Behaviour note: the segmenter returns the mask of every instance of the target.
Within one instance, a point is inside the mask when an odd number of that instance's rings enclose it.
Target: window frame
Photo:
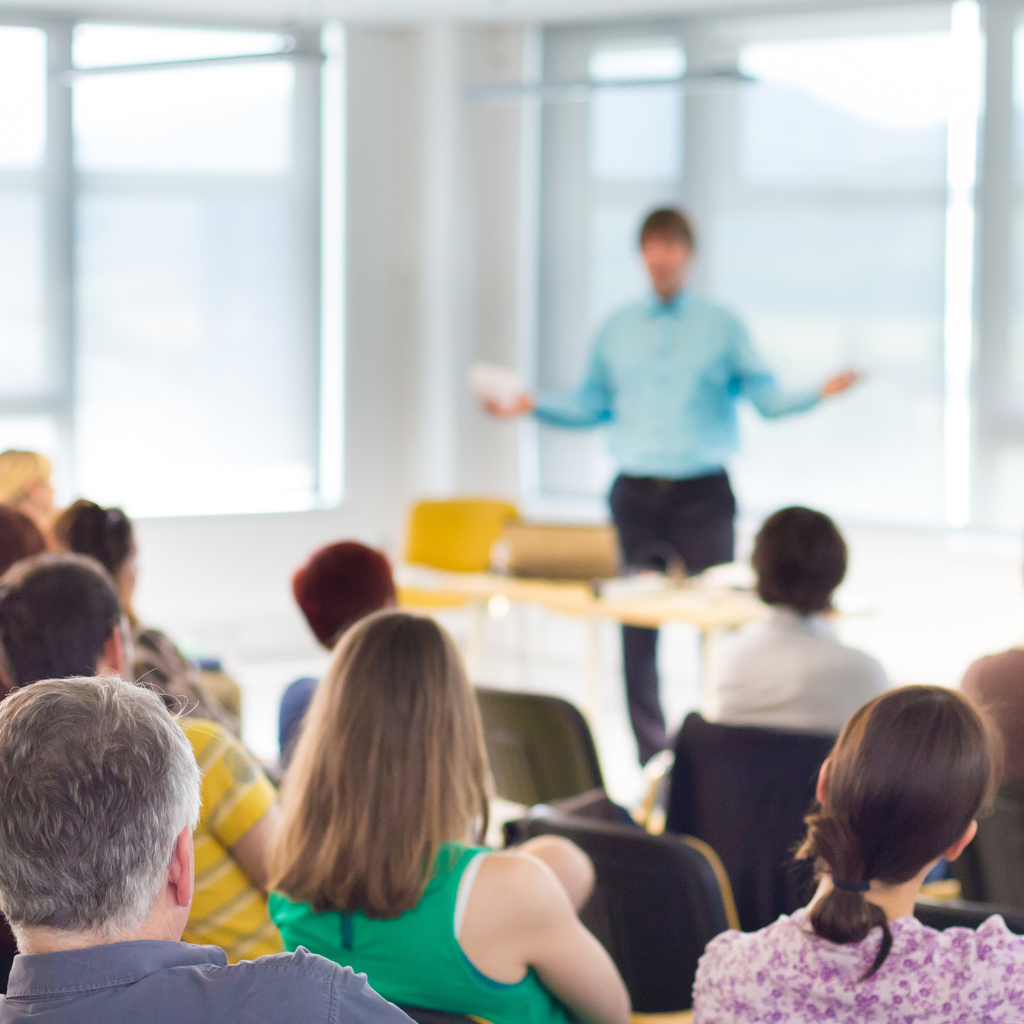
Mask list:
[[[1024,30],[1024,3],[1019,0],[980,0],[982,74],[975,185],[966,190],[975,217],[968,382],[969,411],[958,442],[966,448],[966,515],[951,510],[948,489],[944,530],[961,529],[1007,532],[1007,525],[996,521],[993,465],[1002,444],[1024,444],[1024,414],[1009,409],[1004,399],[1006,366],[1009,359],[1014,258],[1024,262],[1024,252],[1014,253],[1013,216],[1018,209],[1024,214],[1024,183],[1014,177],[1014,39],[1016,30]],[[685,50],[688,68],[698,69],[702,63],[691,47],[708,39],[711,24],[752,21],[769,27],[799,18],[837,15],[835,5],[813,2],[796,9],[749,10],[624,22],[548,26],[545,32],[586,34],[592,41],[641,42],[653,37],[678,39]],[[523,470],[521,480],[526,505],[549,514],[603,515],[604,500],[588,496],[546,492],[541,476],[540,431],[535,423],[522,427]],[[699,127],[684,113],[686,164],[679,198],[694,202],[689,155],[700,151]],[[785,197],[790,188],[729,181],[729,193],[755,201]],[[541,337],[539,315],[535,316],[522,365],[536,375]],[[881,20],[891,15],[893,10],[870,0],[843,5],[855,17],[877,10]],[[929,190],[936,202],[951,203],[952,189],[948,182],[931,189],[914,187],[908,190],[919,200]],[[825,199],[855,191],[841,186],[807,188],[804,195]],[[542,251],[535,240],[530,265],[541,292]],[[872,199],[900,202],[901,187],[882,186]],[[543,153],[537,157],[535,173],[543,191]],[[949,421],[942,443],[949,467]],[[535,127],[535,148],[542,147],[543,130]],[[536,202],[532,213],[539,221],[542,203]],[[947,378],[946,395],[948,416],[950,386]],[[877,522],[878,527],[904,524]],[[919,5],[907,2],[907,11]]]
[[[146,172],[81,172],[74,167],[73,82],[77,71],[72,58],[73,33],[77,24],[104,24],[162,28],[199,28],[212,30],[269,32],[295,40],[291,50],[253,59],[289,62],[293,68],[291,167],[286,178],[256,183],[257,191],[283,191],[288,195],[294,244],[292,264],[294,336],[309,346],[314,402],[310,413],[313,448],[308,455],[316,477],[307,502],[283,501],[279,512],[339,506],[343,498],[343,441],[339,435],[344,423],[342,381],[344,357],[344,239],[338,236],[344,221],[344,182],[327,181],[326,174],[343,172],[344,137],[343,126],[325,125],[323,113],[343,114],[344,66],[344,29],[334,23],[308,29],[265,24],[207,24],[159,19],[16,14],[2,12],[0,26],[38,28],[46,34],[46,100],[44,161],[39,171],[0,171],[0,183],[37,182],[43,206],[43,338],[53,366],[47,385],[35,394],[0,396],[0,416],[45,416],[56,422],[58,479],[64,487],[77,494],[76,450],[77,346],[76,211],[79,194],[98,195],[128,179],[163,178]],[[184,194],[202,195],[231,185],[232,175],[221,178],[199,174],[172,176]],[[188,515],[269,510],[263,505],[249,509],[197,508]],[[240,62],[238,57],[176,62],[181,67]],[[120,73],[150,73],[140,65]],[[327,279],[326,270],[338,275],[337,281]],[[328,85],[341,96],[327,94]]]

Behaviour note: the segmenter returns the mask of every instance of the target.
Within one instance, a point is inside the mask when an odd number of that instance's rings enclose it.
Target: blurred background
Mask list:
[[[219,652],[246,691],[245,739],[258,754],[274,755],[277,696],[297,673],[318,670],[324,659],[289,595],[289,575],[318,544],[350,536],[383,548],[400,563],[406,508],[421,496],[504,495],[540,521],[602,522],[612,469],[600,436],[486,419],[466,390],[467,369],[480,359],[515,368],[539,388],[567,388],[579,380],[592,333],[609,311],[647,288],[635,241],[641,216],[655,205],[683,204],[698,225],[697,289],[736,310],[785,384],[807,384],[848,363],[866,372],[863,386],[809,416],[769,423],[744,409],[742,452],[730,467],[741,506],[742,552],[761,518],[781,505],[803,503],[832,514],[851,540],[841,636],[881,658],[896,681],[955,684],[974,657],[1018,643],[1024,633],[1024,34],[1024,2],[870,3],[851,0],[203,0],[117,0],[0,5],[0,448],[34,448],[53,459],[60,502],[83,495],[135,518],[140,550],[139,609],[195,651]],[[579,696],[585,624],[529,606],[485,617],[479,681]],[[699,701],[695,633],[669,625],[661,651],[664,701],[674,722]],[[624,716],[616,626],[600,632],[602,692],[610,714],[596,728],[603,758],[632,743]],[[464,639],[470,624],[458,609],[441,616]],[[624,767],[619,793],[637,784]]]

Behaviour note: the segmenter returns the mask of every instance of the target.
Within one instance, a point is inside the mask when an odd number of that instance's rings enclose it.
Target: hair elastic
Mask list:
[[[865,893],[869,891],[870,885],[869,881],[858,882],[854,882],[843,880],[833,877],[832,882],[835,887],[853,893]]]

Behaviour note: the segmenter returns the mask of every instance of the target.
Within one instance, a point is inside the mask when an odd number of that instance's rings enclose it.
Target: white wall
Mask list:
[[[884,662],[895,682],[957,685],[969,663],[981,655],[1024,643],[1024,578],[1022,546],[1017,538],[977,535],[964,536],[920,533],[850,530],[851,565],[842,596],[849,607],[864,613],[843,618],[840,628],[845,641],[867,648]]]

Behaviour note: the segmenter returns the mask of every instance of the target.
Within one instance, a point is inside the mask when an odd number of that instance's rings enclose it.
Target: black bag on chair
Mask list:
[[[804,818],[813,803],[819,768],[835,743],[832,736],[710,723],[694,712],[687,717],[678,736],[670,784],[666,831],[698,837],[710,845],[721,858],[731,883],[742,930],[754,931],[805,905],[813,890],[813,867],[809,863],[793,864],[793,851],[805,834]]]

